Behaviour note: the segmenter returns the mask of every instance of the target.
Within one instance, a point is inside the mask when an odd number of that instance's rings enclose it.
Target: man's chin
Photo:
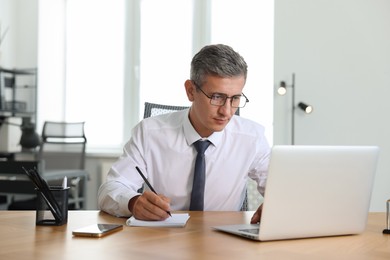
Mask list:
[[[223,131],[226,126],[229,122],[229,120],[225,120],[221,121],[215,120],[211,126],[210,128],[211,128],[213,132],[219,132]]]
[[[223,131],[226,126],[226,124],[222,125],[224,126],[219,125],[214,127],[213,130],[215,132],[219,132]]]

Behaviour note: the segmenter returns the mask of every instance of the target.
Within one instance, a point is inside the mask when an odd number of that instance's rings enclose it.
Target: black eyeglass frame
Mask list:
[[[205,93],[201,88],[194,83],[194,84],[196,87],[198,89],[208,98],[210,99],[210,104],[216,106],[224,106],[226,103],[227,99],[230,99],[230,103],[233,108],[241,108],[245,107],[246,103],[250,102],[249,101],[249,100],[245,95],[243,92],[241,95],[235,95],[230,97],[225,94],[219,93],[214,93],[210,96]],[[245,99],[245,103],[241,106],[235,107],[237,106],[233,106],[233,98],[235,98],[236,97],[244,97]],[[211,102],[214,100],[213,97],[215,95],[223,96],[224,97],[224,101],[223,104],[218,104],[220,105],[214,104]]]

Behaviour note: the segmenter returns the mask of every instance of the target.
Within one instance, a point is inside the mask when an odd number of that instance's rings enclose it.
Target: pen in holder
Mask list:
[[[383,234],[390,234],[390,211],[389,213],[390,209],[390,198],[388,201],[387,199],[386,206],[386,229],[383,230]]]
[[[36,225],[55,225],[59,226],[67,223],[68,213],[68,195],[69,187],[64,188],[60,186],[49,186],[48,192],[44,192],[36,188],[37,194],[36,217]]]

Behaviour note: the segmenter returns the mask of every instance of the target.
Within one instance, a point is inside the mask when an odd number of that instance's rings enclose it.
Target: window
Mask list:
[[[248,65],[248,77],[244,91],[250,102],[240,111],[240,115],[258,122],[265,126],[267,139],[272,143],[273,137],[273,58],[273,24],[274,18],[273,1],[231,0],[212,0],[211,15],[211,43],[224,43],[230,45],[244,57]]]
[[[140,119],[143,115],[143,108],[144,102],[151,102],[165,104],[190,106],[185,93],[184,82],[189,76],[190,64],[192,56],[192,0],[169,0],[165,1],[157,0],[143,0],[141,3],[141,24],[140,88]]]
[[[66,17],[66,81],[65,104],[65,121],[86,121],[85,127],[89,148],[98,148],[102,147],[113,148],[122,143],[123,135],[123,100],[124,72],[124,26],[125,6],[124,1],[94,0],[67,0]]]
[[[44,120],[86,121],[86,132],[89,152],[99,149],[119,151],[128,138],[132,127],[142,118],[144,101],[178,105],[190,105],[185,93],[184,82],[189,77],[191,57],[204,45],[211,43],[225,43],[230,45],[244,56],[249,66],[248,80],[245,92],[251,102],[241,111],[242,115],[266,125],[269,140],[272,141],[273,61],[273,1],[227,0],[206,0],[202,1],[186,0],[136,0],[132,1],[118,0],[40,0],[39,45],[39,58],[38,129]]]
[[[41,0],[40,4],[39,69],[39,105],[38,126],[42,127],[44,120],[63,121],[86,121],[85,129],[88,140],[88,150],[102,148],[107,149],[117,149],[123,142],[123,127],[124,45],[124,29],[125,1],[93,0]]]

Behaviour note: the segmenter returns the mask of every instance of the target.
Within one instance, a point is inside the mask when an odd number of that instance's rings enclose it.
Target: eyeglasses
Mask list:
[[[224,106],[226,102],[227,99],[230,99],[231,103],[231,107],[236,108],[243,108],[249,100],[243,93],[241,95],[237,95],[229,97],[225,94],[218,93],[214,93],[210,96],[205,93],[200,87],[196,86],[204,95],[210,99],[210,104],[216,106]]]

